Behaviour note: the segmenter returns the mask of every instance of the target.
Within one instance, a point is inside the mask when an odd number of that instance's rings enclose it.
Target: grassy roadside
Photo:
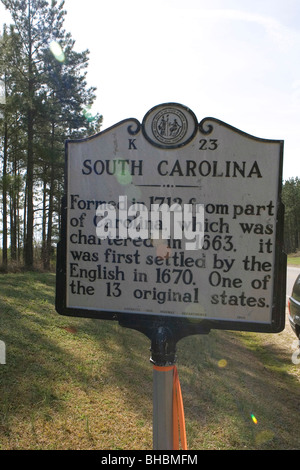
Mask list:
[[[288,257],[287,264],[290,265],[300,266],[300,257]]]
[[[300,254],[298,251],[297,253],[293,253],[288,255],[287,260],[287,264],[290,265],[299,266],[300,268]]]
[[[54,310],[55,274],[28,273],[0,275],[0,339],[6,343],[6,365],[0,365],[0,449],[44,449],[152,450],[152,368],[149,362],[149,340],[137,331],[124,329],[114,322],[61,317]],[[299,449],[300,424],[299,419],[300,365],[294,365],[291,360],[293,337],[286,337],[284,332],[279,335],[264,335],[214,331],[206,336],[191,336],[178,342],[178,367],[185,409],[188,449]]]

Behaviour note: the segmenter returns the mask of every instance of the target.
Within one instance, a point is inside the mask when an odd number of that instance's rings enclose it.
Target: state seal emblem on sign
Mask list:
[[[186,135],[188,123],[186,117],[180,110],[172,108],[165,108],[158,112],[154,117],[152,124],[152,131],[157,140],[163,143],[167,144],[180,142],[184,137]]]
[[[161,148],[174,148],[186,145],[195,135],[197,131],[198,125],[196,117],[190,109],[176,103],[167,103],[151,109],[144,118],[142,127],[145,138],[152,144]]]

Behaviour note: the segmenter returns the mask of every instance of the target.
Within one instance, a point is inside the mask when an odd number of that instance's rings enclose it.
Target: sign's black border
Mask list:
[[[253,140],[280,144],[280,163],[278,183],[278,202],[276,224],[276,239],[274,277],[274,285],[272,319],[270,324],[239,321],[223,320],[195,319],[173,316],[168,316],[137,313],[112,312],[108,311],[70,308],[66,307],[66,295],[67,291],[66,278],[66,263],[67,243],[66,239],[67,227],[67,209],[68,159],[68,143],[87,141],[109,131],[124,123],[128,123],[128,134],[137,135],[143,127],[137,119],[127,119],[94,136],[83,139],[66,141],[65,148],[65,187],[61,210],[61,229],[60,240],[57,247],[56,288],[56,297],[55,301],[56,311],[60,314],[66,316],[118,321],[122,326],[138,330],[152,338],[154,333],[162,325],[172,330],[177,340],[186,336],[196,334],[206,334],[212,329],[243,331],[267,333],[278,333],[284,329],[285,325],[286,293],[286,273],[287,257],[283,250],[283,239],[284,207],[281,200],[283,157],[283,141],[258,138],[246,133],[215,118],[204,118],[199,124],[198,129],[204,135],[211,133],[213,128],[211,123],[215,122]],[[151,112],[162,105],[160,105],[147,112],[146,117]],[[136,129],[132,130],[132,121],[136,125]],[[176,103],[166,103],[165,105],[172,104]]]

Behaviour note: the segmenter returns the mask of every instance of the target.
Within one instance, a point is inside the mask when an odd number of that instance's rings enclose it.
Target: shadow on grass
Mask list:
[[[31,273],[0,276],[0,339],[6,343],[7,364],[0,367],[0,438],[3,448],[51,448],[152,449],[152,367],[150,363],[150,341],[140,333],[122,328],[116,322],[61,317],[54,311],[54,295],[55,275]],[[183,395],[189,449],[287,449],[299,447],[299,385],[285,373],[273,369],[254,352],[244,346],[237,333],[212,331],[208,336],[191,336],[180,341],[177,346],[178,366]],[[274,348],[267,353],[281,363],[286,359],[280,356],[280,352]]]
[[[151,367],[147,356],[148,352],[147,340],[134,332],[131,346],[127,345],[131,335],[117,324],[113,322],[61,317],[54,311],[54,276],[28,273],[24,275],[0,275],[0,339],[6,343],[6,365],[0,365],[0,447],[15,446],[15,435],[18,434],[18,445],[22,448],[34,447],[34,442],[20,438],[20,434],[28,435],[34,420],[53,421],[59,415],[64,416],[65,422],[70,419],[70,413],[76,426],[76,420],[86,420],[84,425],[85,435],[83,440],[92,435],[87,422],[90,413],[94,419],[95,413],[109,412],[118,421],[120,417],[120,406],[126,407],[124,414],[132,407],[134,416],[140,427],[147,422],[151,411]],[[117,447],[113,437],[103,444],[103,448]],[[141,358],[141,350],[145,346],[145,362]],[[73,449],[74,444],[71,439],[66,446]],[[141,362],[138,368],[135,363],[137,356]],[[92,399],[94,403],[89,410],[87,405]],[[110,428],[109,423],[99,424],[103,427]],[[132,348],[136,350],[134,354],[129,353]],[[114,429],[110,431],[114,437]]]
[[[299,411],[300,383],[286,371],[292,365],[290,359],[277,348],[269,348],[268,354],[264,351],[264,355],[245,347],[239,333],[214,331],[207,337],[192,337],[182,340],[180,348],[182,354],[181,367],[182,388],[185,399],[186,418],[190,429],[190,443],[193,448],[230,449],[298,449],[300,426],[297,417]],[[256,335],[259,344],[261,338]],[[197,434],[197,428],[203,430]],[[194,351],[193,355],[186,352]]]

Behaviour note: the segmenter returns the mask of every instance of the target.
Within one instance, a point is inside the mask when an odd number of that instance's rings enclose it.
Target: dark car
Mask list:
[[[289,309],[289,318],[290,324],[292,328],[296,335],[300,338],[300,275],[299,275],[296,280],[294,284],[291,296],[290,296],[288,305]]]

